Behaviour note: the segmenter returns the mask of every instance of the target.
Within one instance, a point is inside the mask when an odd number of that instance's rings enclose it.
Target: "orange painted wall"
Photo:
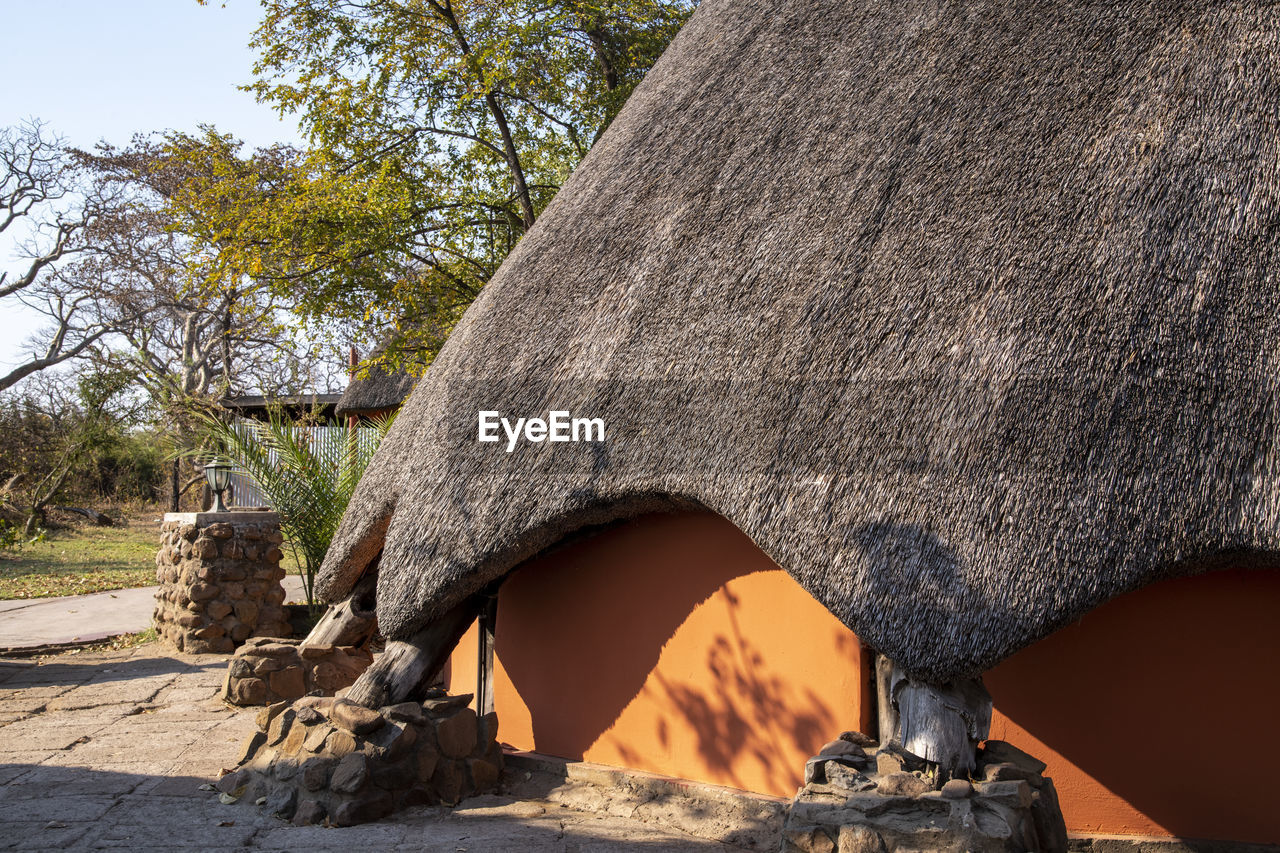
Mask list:
[[[864,694],[859,641],[730,523],[712,514],[645,516],[525,564],[503,586],[499,600],[496,703],[501,722],[500,739],[515,747],[787,796],[799,785],[804,759],[841,730],[867,727],[875,698]],[[1162,582],[1107,603],[1073,625],[1007,659],[984,677],[996,703],[992,736],[1011,741],[1048,762],[1070,831],[1085,833],[1160,835],[1262,842],[1280,842],[1280,809],[1276,809],[1271,770],[1280,760],[1280,572],[1233,570]],[[474,628],[453,656],[451,690],[474,691],[476,650]]]
[[[522,749],[790,797],[800,784],[805,760],[841,731],[859,728],[864,712],[862,654],[857,638],[730,523],[712,514],[648,515],[573,544],[521,567],[502,587],[498,603],[496,706],[500,721],[500,740]],[[474,689],[475,632],[466,637],[454,657],[452,690]]]
[[[1008,740],[1048,762],[1070,831],[1085,833],[1158,835],[1280,843],[1280,816],[1273,772],[1280,763],[1280,572],[1231,570],[1157,583],[1104,604],[1077,623],[1012,656],[984,677],[997,707],[991,736]]]

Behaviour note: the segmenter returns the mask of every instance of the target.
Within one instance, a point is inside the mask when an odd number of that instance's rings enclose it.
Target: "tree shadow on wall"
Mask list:
[[[771,790],[789,794],[803,769],[803,761],[778,758],[808,753],[838,732],[837,716],[828,703],[808,689],[797,695],[780,675],[766,666],[766,650],[743,624],[742,602],[733,594],[715,599],[715,629],[697,655],[655,673],[661,654],[696,609],[732,580],[779,568],[730,522],[712,513],[648,515],[570,545],[517,570],[501,589],[496,652],[531,718],[535,750],[577,761],[599,742],[629,766],[665,772],[646,750],[646,743],[685,773],[757,790],[763,779]],[[644,720],[657,718],[652,732],[607,733],[638,696],[646,706]],[[849,655],[856,669],[857,651]]]
[[[707,651],[705,671],[712,677],[705,683],[681,683],[655,672],[653,688],[662,692],[661,704],[671,709],[696,735],[696,750],[701,763],[730,785],[743,789],[788,792],[800,784],[804,765],[788,756],[815,753],[816,747],[838,734],[837,716],[823,699],[807,687],[797,696],[784,679],[768,669],[763,653],[741,630],[738,611],[742,604],[733,594],[726,594],[731,633],[718,635]],[[616,747],[629,762],[642,760],[623,744]],[[658,742],[668,746],[664,720],[657,731]]]

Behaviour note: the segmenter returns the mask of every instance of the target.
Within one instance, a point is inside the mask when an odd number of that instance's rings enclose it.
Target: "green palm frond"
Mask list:
[[[291,425],[274,412],[266,422],[242,421],[231,425],[212,417],[203,417],[201,427],[206,438],[253,480],[273,508],[280,514],[282,531],[297,559],[308,603],[314,605],[313,582],[358,482],[395,417],[391,416],[362,421],[359,428],[342,430],[340,440],[331,440],[332,433],[318,428]]]

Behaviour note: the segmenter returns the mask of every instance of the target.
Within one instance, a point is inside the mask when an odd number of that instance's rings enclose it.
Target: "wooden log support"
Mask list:
[[[405,641],[390,641],[383,652],[352,686],[346,698],[372,709],[401,702],[413,697],[418,688],[430,682],[446,662],[461,638],[485,605],[485,597],[481,595],[468,599]]]
[[[494,711],[494,656],[498,598],[495,590],[484,595],[484,604],[478,616],[479,639],[477,661],[477,675],[476,708],[481,715]]]
[[[376,594],[377,570],[376,563],[362,577],[346,600],[330,607],[299,647],[304,648],[322,645],[335,646],[360,646],[370,638],[376,629]]]
[[[912,679],[893,665],[888,680],[893,741],[910,753],[938,766],[944,777],[967,776],[975,767],[977,745],[989,736],[993,700],[979,679],[965,679],[937,685]]]

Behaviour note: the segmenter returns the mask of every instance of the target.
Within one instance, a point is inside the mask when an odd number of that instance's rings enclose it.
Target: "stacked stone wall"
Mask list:
[[[160,636],[181,651],[192,653],[229,653],[250,637],[290,637],[292,631],[284,605],[281,535],[277,514],[264,512],[235,512],[227,513],[169,513],[162,524],[161,543],[156,558],[156,578],[159,583],[153,620]]]
[[[242,706],[271,704],[296,699],[308,694],[331,695],[353,683],[372,662],[372,655],[366,648],[315,644],[302,648],[297,641],[255,638],[241,646],[230,663],[223,687],[223,697],[230,703]]]
[[[503,767],[503,754],[496,740],[498,722],[495,713],[479,716],[468,705],[471,695],[436,698],[423,703],[407,702],[373,710],[346,700],[308,696],[291,703],[279,703],[263,708],[258,717],[259,730],[244,745],[239,766],[216,783],[224,803],[252,803],[296,824],[352,825],[378,819],[406,806],[422,804],[454,805],[462,798],[495,790]]]

